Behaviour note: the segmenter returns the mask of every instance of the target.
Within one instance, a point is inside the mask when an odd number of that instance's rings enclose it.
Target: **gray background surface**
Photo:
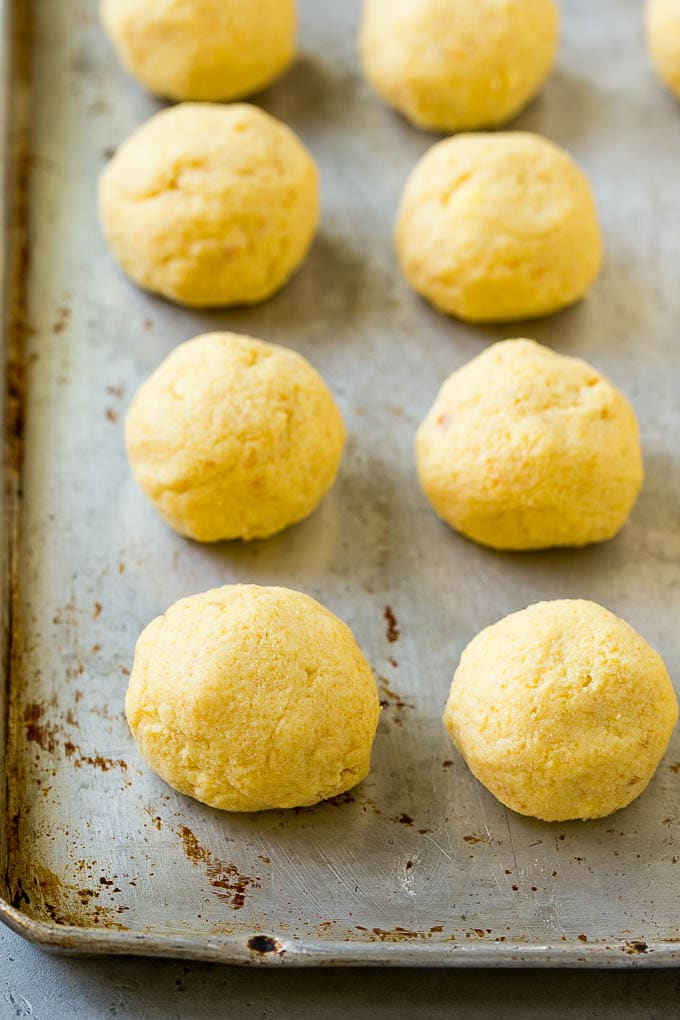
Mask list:
[[[76,1016],[91,1020],[107,1017],[130,1017],[136,1020],[227,1017],[278,1020],[381,1017],[400,1018],[418,1017],[493,1020],[497,1018],[555,1018],[561,1020],[590,1020],[596,1018],[656,1020],[680,1015],[680,974],[676,971],[593,972],[581,971],[520,971],[336,970],[298,971],[241,969],[216,965],[167,961],[66,959],[45,955],[6,930],[0,929],[0,1020],[31,1016],[39,1020]]]

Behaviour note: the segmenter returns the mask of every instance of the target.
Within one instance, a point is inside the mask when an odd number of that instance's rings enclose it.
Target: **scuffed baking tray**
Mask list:
[[[448,742],[439,717],[462,646],[483,626],[542,597],[583,596],[602,602],[636,626],[664,656],[672,676],[680,678],[677,618],[680,557],[678,202],[680,108],[656,85],[644,57],[638,0],[564,0],[565,35],[558,73],[517,125],[543,132],[574,152],[594,181],[608,244],[608,266],[587,302],[557,317],[524,327],[472,329],[437,315],[409,292],[395,268],[390,229],[402,182],[431,140],[386,110],[358,75],[353,42],[358,4],[302,2],[301,57],[289,74],[257,100],[300,133],[323,167],[323,227],[306,266],[277,298],[257,308],[205,315],[179,310],[135,291],[116,271],[99,237],[94,200],[96,177],[115,146],[158,106],[119,73],[97,25],[95,0],[16,0],[13,23],[5,10],[5,111],[12,136],[4,187],[13,221],[5,223],[8,291],[4,307],[5,350],[10,372],[4,521],[9,569],[3,620],[11,620],[1,719],[7,733],[2,790],[0,882],[5,922],[44,947],[76,952],[160,954],[236,962],[467,965],[663,965],[680,962],[680,732],[646,795],[621,814],[590,824],[545,825],[507,812],[472,779]],[[140,763],[122,716],[123,697],[135,639],[142,626],[176,598],[220,583],[243,580],[296,586],[319,598],[352,626],[378,677],[384,706],[370,779],[351,794],[312,809],[250,817],[221,814],[175,794]],[[446,373],[507,334],[527,333],[561,351],[589,358],[629,395],[640,414],[648,478],[630,523],[616,542],[580,551],[505,556],[469,544],[437,521],[418,492],[411,452],[412,435]],[[288,345],[312,359],[337,393],[351,436],[337,486],[310,520],[266,542],[202,547],[170,534],[136,490],[126,466],[120,424],[132,391],[173,345],[201,330],[230,327]]]

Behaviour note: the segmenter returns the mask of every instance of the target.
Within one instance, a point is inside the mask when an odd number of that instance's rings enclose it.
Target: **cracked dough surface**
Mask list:
[[[553,66],[558,42],[559,11],[551,0],[365,0],[359,36],[360,51],[365,74],[383,99],[417,125],[426,129],[449,132],[495,126],[515,116],[541,88]]]
[[[423,156],[410,175],[401,198],[394,237],[401,266],[410,285],[442,311],[470,321],[498,321],[535,317],[554,312],[582,298],[595,280],[602,264],[603,246],[593,195],[586,177],[565,151],[539,136],[525,132],[461,135],[436,143]]]
[[[99,189],[100,216],[105,237],[120,266],[137,285],[187,306],[204,307],[256,303],[270,296],[284,284],[304,259],[315,233],[319,215],[319,185],[316,164],[295,134],[284,124],[250,104],[218,105],[186,103],[160,111],[131,135],[117,151],[101,175]]]
[[[587,362],[558,354],[528,339],[498,342],[448,377],[416,435],[415,454],[421,487],[437,514],[454,528],[477,542],[499,549],[539,549],[554,546],[580,546],[609,539],[623,527],[640,489],[644,472],[635,413],[621,393]]]
[[[646,8],[646,24],[648,48],[657,71],[663,82],[680,98],[680,0],[648,0]]]
[[[234,333],[214,333],[201,336],[177,346],[135,394],[124,425],[128,455],[137,483],[169,525],[180,533],[200,541],[266,537],[309,515],[332,485],[341,460],[345,439],[343,418],[321,376],[304,357],[288,349]]]
[[[373,674],[348,627],[310,596],[283,588],[233,584],[180,600],[145,628],[138,641],[126,699],[126,715],[141,754],[152,769],[174,788],[214,807],[232,811],[252,811],[310,805],[350,789],[366,777],[380,708]]]
[[[474,774],[507,808],[548,821],[604,817],[630,803],[647,787],[665,751],[678,716],[677,700],[662,659],[634,629],[600,605],[579,599],[538,603],[505,618],[479,633],[464,651],[454,677],[444,717],[446,728]]]
[[[295,50],[296,10],[294,0],[258,0],[254,2],[239,0],[101,0],[101,18],[121,63],[150,93],[176,100],[228,100],[247,95],[262,88],[283,72],[293,58]]]

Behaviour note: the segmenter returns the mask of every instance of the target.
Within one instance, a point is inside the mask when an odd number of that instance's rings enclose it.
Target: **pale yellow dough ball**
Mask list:
[[[228,332],[203,335],[178,346],[139,389],[130,407],[125,424],[127,451],[138,484],[168,524],[181,534],[205,542],[236,538],[249,539],[266,537],[308,516],[333,484],[346,440],[342,416],[320,375],[301,355],[282,347]]]
[[[532,341],[523,339],[498,342],[448,377],[417,433],[414,446],[421,487],[438,515],[458,531],[479,543],[499,549],[522,550],[564,546],[580,546],[612,538],[623,526],[641,488],[643,469],[637,422],[630,404],[598,371],[580,359],[560,355]]]
[[[680,97],[680,0],[648,0],[646,8],[646,23],[648,47],[654,64],[659,75],[670,90]]]
[[[599,605],[581,599],[539,603],[507,617],[479,633],[466,648],[455,673],[444,717],[446,728],[474,775],[507,807],[549,822],[603,817],[627,805],[644,791],[664,754],[679,713],[676,698],[662,658],[629,625]]]
[[[311,805],[352,788],[366,777],[380,709],[374,677],[348,626],[308,595],[282,588],[234,584],[180,600],[145,628],[138,640],[126,698],[127,719],[142,756],[151,768],[175,789],[213,807],[244,812]]]
[[[504,133],[462,135],[436,143],[417,164],[403,190],[395,231],[396,246],[402,269],[411,287],[443,311],[468,321],[499,321],[534,317],[557,311],[585,296],[602,265],[603,247],[593,195],[587,179],[566,152],[544,138],[525,132]]]
[[[283,72],[292,60],[295,52],[296,10],[294,0],[101,0],[101,18],[121,63],[146,89],[157,95],[177,100],[228,100],[244,96],[264,87]]]
[[[359,38],[361,58],[367,77],[384,100],[420,127],[440,131],[457,131],[497,125],[515,116],[541,88],[554,64],[558,40],[559,12],[554,0],[365,0]]]
[[[319,218],[319,185],[316,164],[290,128],[252,105],[182,104],[156,114],[123,143],[102,173],[99,190],[99,206],[104,233],[112,251],[122,268],[137,285],[184,305],[200,307],[248,304],[264,300],[280,288],[304,259],[314,235]]]

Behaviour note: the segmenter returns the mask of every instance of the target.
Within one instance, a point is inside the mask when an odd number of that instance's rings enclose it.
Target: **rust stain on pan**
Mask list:
[[[384,617],[386,624],[386,638],[389,643],[395,643],[400,638],[400,631],[396,617],[391,607],[389,605],[384,608]]]
[[[26,875],[15,880],[11,900],[15,907],[30,916],[39,920],[47,920],[58,926],[74,925],[84,928],[99,927],[127,931],[128,927],[117,919],[119,915],[130,909],[126,904],[111,906],[97,902],[102,894],[110,895],[104,883],[98,888],[85,888],[66,882],[43,864],[34,860],[25,860]]]
[[[6,422],[5,443],[5,548],[9,550],[4,581],[7,612],[2,630],[3,652],[9,664],[9,678],[12,685],[16,675],[20,643],[18,639],[18,542],[24,426],[23,410],[26,377],[25,356],[26,341],[32,330],[27,317],[27,299],[28,277],[31,259],[29,192],[32,161],[29,134],[29,109],[33,21],[31,4],[12,4],[8,10],[12,25],[12,48],[8,51],[12,67],[14,86],[11,126],[3,140],[6,146],[5,236],[5,248],[7,255],[4,299],[7,319],[4,409]],[[23,737],[18,705],[10,699],[7,733],[7,784],[8,796],[5,811],[9,820],[6,843],[1,857],[6,889],[10,899],[24,903],[27,894],[14,878],[13,869],[17,856],[21,813],[17,783],[12,782],[11,772],[19,772],[15,751]]]
[[[379,678],[379,688],[381,696],[380,704],[384,708],[393,708],[398,712],[408,709],[414,708],[414,705],[405,701],[401,696],[390,687],[386,678],[381,676]]]
[[[243,908],[248,890],[261,888],[260,878],[251,876],[242,875],[233,863],[221,861],[212,852],[201,845],[192,830],[184,824],[179,830],[185,855],[195,865],[204,865],[210,886],[219,898],[230,905],[235,911]]]
[[[24,709],[25,736],[27,741],[37,743],[40,748],[48,753],[54,753],[58,746],[57,736],[62,732],[62,726],[44,720],[45,706],[38,703],[28,703]]]

